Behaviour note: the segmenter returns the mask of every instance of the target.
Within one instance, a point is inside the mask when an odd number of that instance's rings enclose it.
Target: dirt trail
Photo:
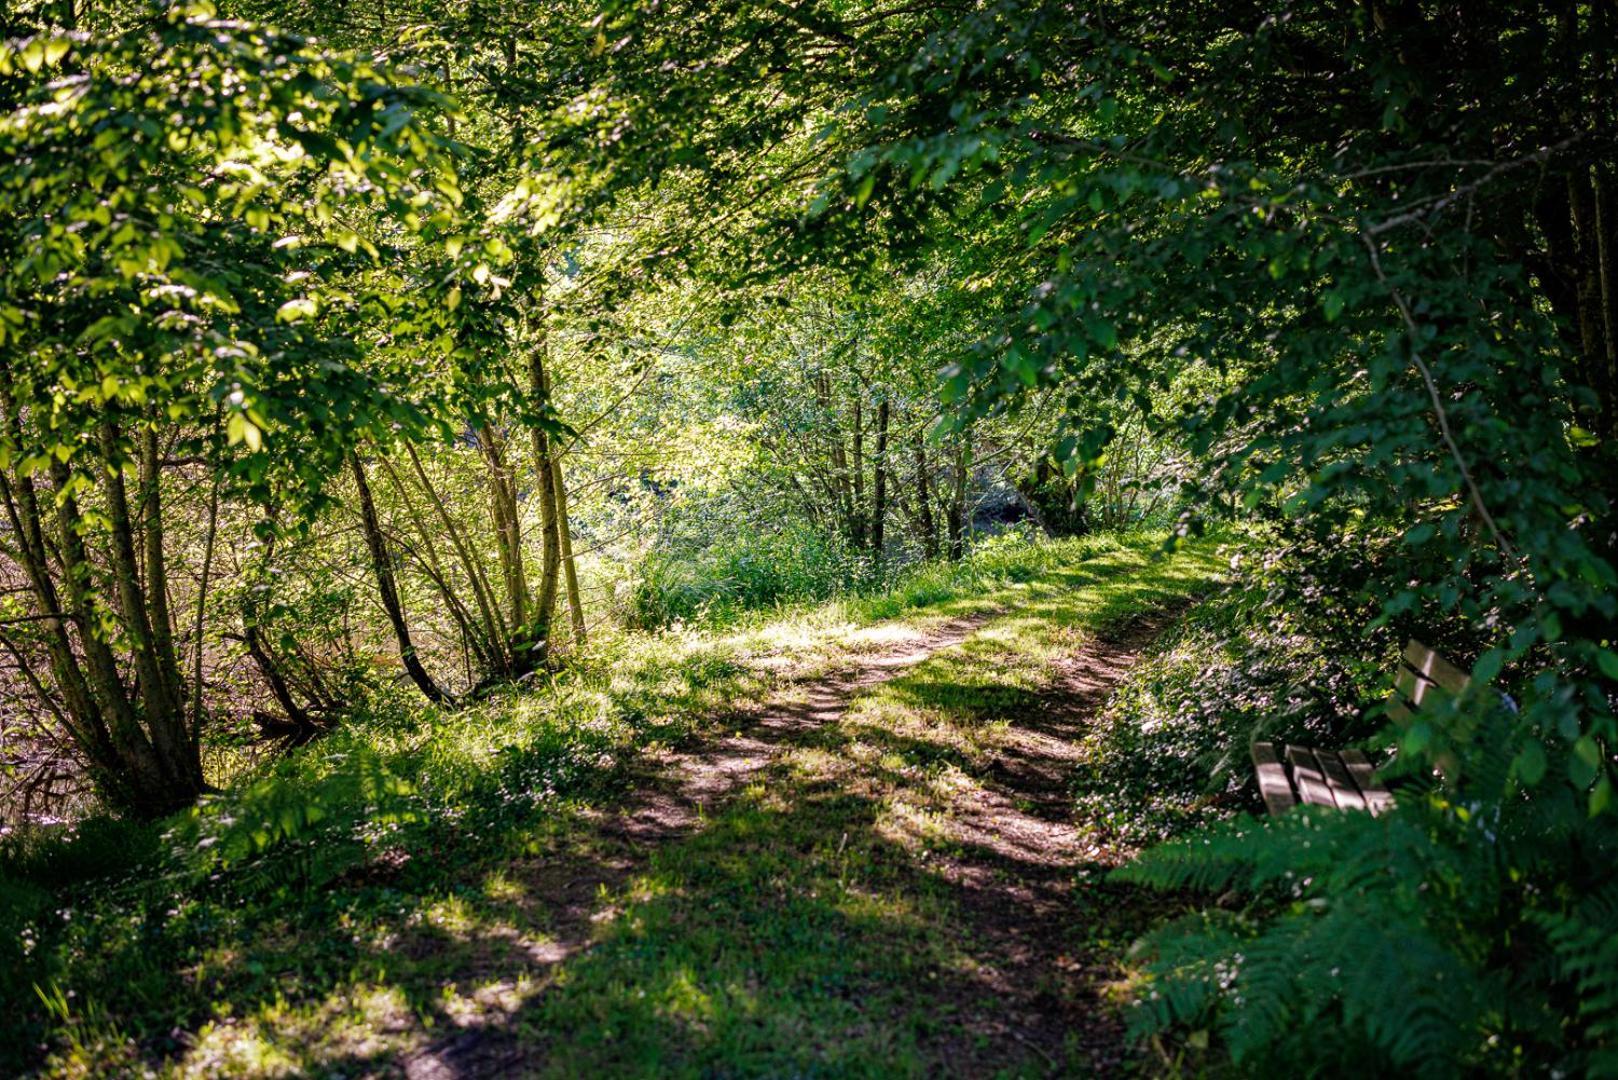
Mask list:
[[[1088,721],[1170,617],[1163,615],[1137,621],[1109,639],[1091,639],[1058,665],[1052,690],[1036,715],[1019,716],[1010,727],[971,797],[950,808],[949,825],[958,844],[941,869],[955,892],[962,933],[972,939],[988,991],[959,1003],[960,1027],[933,1050],[965,1076],[1008,1056],[1040,1070],[1077,1057],[1103,1073],[1118,1064],[1123,1038],[1095,995],[1100,973],[1070,954],[1078,874],[1094,860],[1073,820],[1070,787]],[[811,733],[842,719],[854,698],[914,668],[940,651],[960,645],[994,617],[985,613],[953,621],[861,657],[845,670],[788,689],[736,721],[737,733],[649,759],[635,768],[626,800],[595,812],[587,844],[528,860],[513,872],[548,913],[545,941],[512,941],[525,955],[523,976],[542,993],[555,967],[589,947],[597,925],[617,914],[601,900],[643,870],[659,848],[691,835],[748,784],[763,777],[779,755]],[[522,1073],[535,1048],[522,1045],[498,1023],[482,1023],[436,1041],[402,1059],[409,1080],[445,1080]]]
[[[922,663],[940,650],[959,645],[994,616],[991,612],[953,620],[926,632],[915,632],[892,647],[861,656],[855,664],[780,692],[755,710],[735,717],[738,733],[643,761],[631,776],[632,793],[625,802],[596,812],[598,832],[589,857],[563,854],[517,870],[525,885],[551,912],[546,942],[517,942],[529,955],[529,977],[543,980],[547,971],[589,946],[595,925],[616,913],[597,903],[603,889],[614,889],[646,866],[655,848],[691,833],[730,797],[763,772],[792,736],[839,719],[855,696]],[[502,1076],[521,1070],[525,1052],[504,1032],[479,1025],[433,1043],[403,1060],[407,1080],[455,1080]]]
[[[1099,876],[1116,864],[1112,854],[1091,847],[1074,817],[1072,783],[1081,762],[1081,743],[1093,718],[1149,645],[1173,619],[1175,613],[1158,611],[1106,636],[1093,638],[1060,662],[1044,709],[1018,717],[972,798],[954,805],[950,824],[966,855],[947,863],[948,877],[959,887],[960,914],[979,943],[974,952],[987,958],[994,1008],[979,1010],[970,1033],[1003,1046],[1007,1038],[1022,1044],[1052,1066],[1070,1055],[1086,1062],[1088,1074],[1109,1074],[1122,1064],[1127,1040],[1114,1010],[1101,1000],[1100,990],[1112,975],[1110,964],[1098,965],[1075,940],[1075,926],[1084,916],[1079,890],[1099,886]]]

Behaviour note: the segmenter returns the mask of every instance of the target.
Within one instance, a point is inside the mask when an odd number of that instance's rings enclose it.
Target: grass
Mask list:
[[[14,846],[0,871],[1,930],[14,955],[0,957],[0,1070],[83,1076],[150,1069],[165,1075],[359,1075],[426,1048],[492,1068],[518,1057],[543,1073],[754,1074],[932,1073],[948,1062],[1031,1072],[1092,1052],[1082,1031],[1027,1044],[1006,1040],[1005,927],[962,897],[965,868],[1014,877],[963,826],[1025,716],[1051,693],[1054,663],[1097,631],[1204,589],[1215,571],[1211,545],[1160,559],[1158,537],[991,546],[960,567],[926,567],[884,594],[778,612],[718,633],[627,634],[605,642],[553,685],[514,692],[455,715],[399,706],[373,716],[241,783],[201,811],[152,826],[87,821],[73,840]],[[785,743],[766,772],[680,835],[650,848],[611,828],[612,812],[670,747],[690,746],[734,728],[735,709],[794,682],[848,667],[904,637],[970,614],[991,619],[967,641],[856,697],[844,715]],[[1068,951],[1089,967],[1113,965],[1149,909],[1126,912],[1095,885],[1063,913]]]

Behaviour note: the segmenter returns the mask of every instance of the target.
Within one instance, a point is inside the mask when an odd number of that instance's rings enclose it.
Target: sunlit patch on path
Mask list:
[[[847,667],[785,691],[738,724],[735,733],[646,761],[624,803],[592,813],[591,826],[560,850],[513,868],[512,879],[545,910],[547,934],[482,1013],[469,1009],[403,1061],[414,1080],[597,1068],[630,1072],[689,1071],[708,1042],[735,1060],[731,1013],[755,1011],[753,1036],[765,1044],[798,1024],[794,967],[826,967],[850,986],[848,1026],[856,1039],[891,1047],[894,1072],[1043,1073],[1071,1069],[1107,1071],[1123,1060],[1122,1029],[1102,996],[1106,967],[1087,951],[1080,896],[1097,854],[1074,818],[1069,788],[1088,721],[1169,617],[1159,612],[1103,636],[1079,635],[1025,617],[972,615],[923,631],[882,626],[864,636],[878,646]],[[655,1004],[600,1026],[628,1043],[622,1051],[581,1038],[567,1024],[603,986],[619,997],[649,996]],[[938,688],[969,682],[974,674],[1000,686],[1009,715],[983,711],[977,694],[956,701]],[[1035,629],[1060,647],[1045,665],[1018,665]],[[909,950],[903,984],[888,983],[886,946]],[[835,1050],[809,1047],[806,1056],[837,1061]],[[653,1032],[631,1037],[637,1015]],[[769,974],[772,950],[783,970]]]
[[[591,861],[543,860],[524,868],[524,878],[549,909],[553,930],[545,941],[515,941],[529,961],[521,977],[484,989],[479,1001],[485,1008],[464,1008],[452,1017],[463,1028],[410,1053],[403,1060],[405,1075],[413,1080],[495,1075],[522,1064],[524,1055],[508,1032],[494,1030],[524,1001],[548,985],[547,970],[587,948],[598,925],[618,914],[615,907],[598,902],[609,890],[621,887],[640,868],[651,849],[695,830],[730,797],[761,775],[791,736],[840,719],[854,696],[928,659],[938,650],[958,645],[989,619],[988,613],[958,618],[926,631],[902,624],[884,624],[851,632],[848,641],[863,654],[855,665],[783,692],[752,716],[736,718],[747,729],[689,750],[660,754],[636,779],[636,792],[626,804],[593,814],[598,831],[589,844],[602,853]]]

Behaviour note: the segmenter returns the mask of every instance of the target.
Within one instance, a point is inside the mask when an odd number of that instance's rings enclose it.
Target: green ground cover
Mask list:
[[[6,1067],[66,1075],[154,1068],[163,1073],[362,1074],[469,1025],[498,1033],[474,1053],[518,1051],[563,1073],[610,1067],[628,1071],[767,1073],[932,1068],[955,1009],[972,1009],[973,941],[948,932],[958,915],[949,884],[927,868],[950,843],[942,821],[1023,710],[1038,707],[1053,661],[1099,629],[1205,589],[1220,565],[1210,544],[1162,557],[1162,536],[988,545],[963,566],[925,568],[883,594],[766,615],[723,632],[620,636],[556,680],[450,714],[404,707],[350,723],[312,754],[295,753],[192,813],[150,826],[87,820],[71,842],[13,843],[4,862]],[[626,845],[601,833],[602,810],[625,798],[647,756],[727,730],[736,709],[785,684],[849,666],[887,640],[871,627],[915,633],[975,613],[990,620],[968,640],[858,698],[840,721],[808,734],[695,832],[662,846],[592,897],[568,897],[553,868],[619,860]],[[543,965],[563,908],[592,910],[592,949]],[[1121,950],[1129,935],[1101,935]]]

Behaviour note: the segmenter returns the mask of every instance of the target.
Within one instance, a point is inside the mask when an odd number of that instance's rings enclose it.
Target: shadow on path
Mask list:
[[[1118,908],[1138,900],[1089,877],[1104,869],[1073,816],[1071,788],[1088,722],[1174,612],[1162,608],[1105,636],[1089,637],[1036,675],[999,670],[1016,652],[977,633],[991,617],[962,618],[861,660],[859,666],[790,690],[739,722],[736,734],[643,762],[624,803],[592,812],[590,827],[568,831],[553,849],[510,868],[522,897],[522,931],[483,935],[489,954],[477,1010],[440,1017],[451,1031],[401,1058],[355,1055],[351,1063],[420,1080],[511,1075],[717,1075],[885,1073],[970,1076],[1111,1072],[1124,1062],[1123,1028],[1101,989],[1113,975]],[[987,678],[991,693],[962,704],[962,678]],[[420,956],[436,942],[404,936],[394,947]]]

